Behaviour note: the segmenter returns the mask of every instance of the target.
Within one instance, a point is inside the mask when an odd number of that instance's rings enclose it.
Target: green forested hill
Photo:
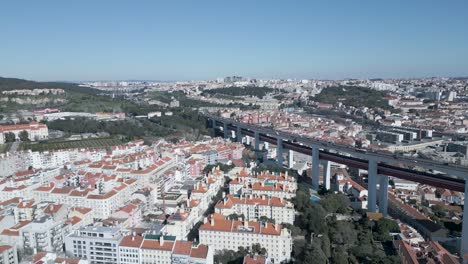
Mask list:
[[[387,94],[383,91],[379,91],[364,87],[354,86],[336,86],[334,87],[329,87],[322,90],[320,94],[316,95],[312,100],[324,103],[334,104],[338,102],[342,102],[344,104],[349,106],[360,107],[364,106],[372,108],[380,108],[387,109],[391,108],[388,103],[384,98]]]
[[[8,78],[0,77],[0,91],[12,90],[21,89],[54,88],[63,89],[68,92],[74,92],[90,94],[98,94],[99,90],[87,87],[81,87],[76,84],[72,83],[58,82],[39,82],[21,79],[15,78]]]

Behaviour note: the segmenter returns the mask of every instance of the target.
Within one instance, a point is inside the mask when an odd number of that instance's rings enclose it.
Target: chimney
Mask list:
[[[160,245],[162,246],[164,243],[164,239],[163,235],[161,235],[159,241],[160,239]]]
[[[226,192],[222,192],[222,198],[225,198],[226,196]]]
[[[208,221],[208,218],[206,217],[204,217],[203,221],[205,225]]]
[[[212,216],[210,220],[211,220],[211,226],[214,226],[214,218]]]
[[[280,224],[275,224],[275,227],[276,231],[280,231]]]

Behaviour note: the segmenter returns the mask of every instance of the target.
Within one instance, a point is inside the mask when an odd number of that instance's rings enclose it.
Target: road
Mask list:
[[[14,141],[16,142],[13,142],[8,151],[9,153],[13,153],[16,152],[20,144],[20,142],[18,141]]]

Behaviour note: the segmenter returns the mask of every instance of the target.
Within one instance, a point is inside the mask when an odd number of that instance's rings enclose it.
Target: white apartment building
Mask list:
[[[122,238],[122,236],[119,228],[105,227],[96,227],[90,226],[88,227],[84,227],[74,231],[65,237],[65,249],[67,254],[80,258],[88,260],[92,264],[97,264],[118,263],[119,260],[118,255],[118,247]]]
[[[284,199],[289,199],[294,198],[296,194],[295,190],[293,190],[287,185],[279,183],[273,183],[257,182],[253,184],[248,186],[247,188],[243,188],[242,191],[243,194],[252,194],[258,196],[267,195],[265,196],[272,197],[278,197]]]
[[[137,180],[133,179],[130,179],[118,184],[113,181],[109,181],[108,186],[104,188],[105,192],[100,193],[98,189],[84,189],[82,190],[71,187],[55,188],[53,184],[47,184],[36,189],[32,192],[37,202],[48,201],[56,203],[66,204],[72,207],[82,207],[93,208],[95,218],[105,219],[108,218],[113,212],[127,203],[131,197],[131,194],[137,190]]]
[[[189,211],[182,210],[178,210],[178,211],[174,213],[168,217],[166,226],[165,226],[167,234],[174,236],[179,240],[186,240],[188,235],[192,228],[197,222],[197,216],[194,212],[193,214]]]
[[[276,223],[285,223],[294,224],[295,212],[293,204],[281,198],[276,197],[256,196],[249,195],[239,196],[229,195],[215,205],[215,212],[227,216],[232,214],[243,215],[247,221],[257,220],[263,216],[269,218],[274,219]]]
[[[5,143],[5,139],[4,134],[10,132],[14,134],[17,141],[18,139],[19,141],[19,135],[22,131],[26,131],[30,140],[33,141],[47,139],[48,137],[48,129],[46,125],[33,121],[32,123],[26,124],[4,125],[0,126],[0,134],[3,134],[0,138],[0,144],[1,144]]]
[[[66,227],[64,223],[60,221],[61,222],[54,221],[52,217],[48,216],[44,216],[40,218],[33,221],[29,224],[24,227],[20,232],[21,233],[24,245],[25,248],[36,249],[39,251],[58,252],[62,251],[63,241],[63,236],[66,231],[65,229]]]
[[[3,264],[18,264],[18,257],[16,247],[15,247],[8,245],[0,245],[0,263]]]
[[[123,235],[121,228],[101,227],[95,227],[89,226],[76,230],[65,237],[65,243],[66,253],[82,259],[86,259],[93,264],[116,263],[125,264],[145,264],[178,263],[213,263],[213,250],[205,245],[194,245],[192,242],[176,240],[175,236],[167,236],[148,234],[141,236],[135,234],[131,235]]]
[[[199,244],[189,241],[176,240],[174,236],[165,236],[148,234],[143,236],[129,235],[122,238],[119,247],[119,264],[158,264],[162,263],[193,264],[213,264],[213,249],[205,245]]]
[[[278,263],[290,260],[292,248],[292,238],[290,232],[284,228],[282,230],[280,224],[262,223],[254,221],[244,221],[226,220],[223,216],[215,214],[211,216],[210,222],[206,221],[199,230],[200,243],[205,244],[217,251],[226,250],[232,250],[237,251],[239,247],[248,248],[257,243],[266,249],[268,256]]]

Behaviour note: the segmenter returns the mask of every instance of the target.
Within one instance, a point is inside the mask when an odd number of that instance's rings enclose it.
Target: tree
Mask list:
[[[29,141],[30,139],[29,140],[29,135],[27,131],[25,130],[24,130],[19,133],[19,137],[21,141]]]
[[[433,205],[431,208],[434,214],[439,218],[443,218],[445,217],[447,213],[446,209],[442,206],[438,205]]]
[[[251,248],[251,253],[256,254],[265,255],[266,253],[266,249],[263,247],[258,243],[254,244],[253,244]]]
[[[275,224],[275,219],[269,218],[265,216],[261,216],[259,219],[260,222],[272,223]]]
[[[348,257],[346,251],[341,247],[337,247],[333,253],[331,259],[331,263],[338,264],[348,264]]]
[[[314,244],[309,245],[305,254],[304,259],[302,263],[313,264],[326,264],[328,260],[324,253],[320,247],[317,243],[312,243]]]
[[[327,194],[320,202],[326,211],[332,213],[339,213],[343,214],[347,212],[347,208],[348,208],[350,204],[349,200],[345,195],[341,194]]]
[[[294,236],[299,236],[303,235],[303,233],[300,227],[287,223],[282,223],[282,228],[286,228],[291,231],[291,236],[296,237]]]
[[[10,143],[8,142],[13,142],[17,139],[16,138],[15,134],[11,132],[8,132],[4,134],[4,136],[5,142]]]
[[[375,230],[374,236],[375,240],[380,241],[389,241],[393,238],[390,236],[390,232],[399,232],[399,228],[398,223],[393,220],[386,218],[381,218],[376,222],[374,230]]]
[[[324,234],[320,239],[321,248],[327,258],[330,258],[331,256],[331,242],[329,238],[328,234]]]

